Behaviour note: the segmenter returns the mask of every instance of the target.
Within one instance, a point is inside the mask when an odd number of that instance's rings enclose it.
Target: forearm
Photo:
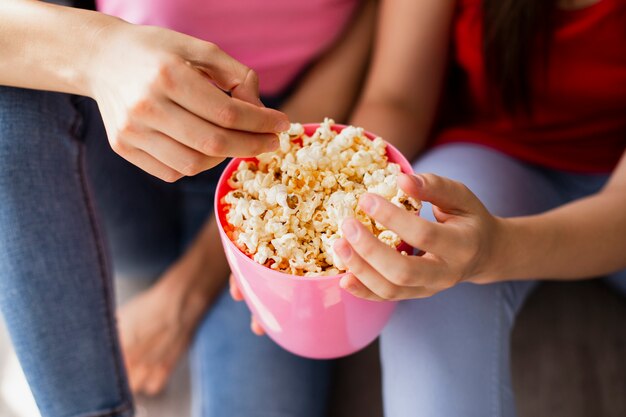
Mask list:
[[[395,146],[404,155],[410,160],[413,160],[426,145],[428,129],[422,128],[420,122],[412,110],[401,103],[394,103],[390,101],[372,101],[368,102],[362,102],[356,109],[350,122],[351,124],[363,127],[382,137],[388,142]]]
[[[450,28],[454,13],[456,1],[451,0],[384,0],[379,14],[379,23],[371,67],[365,86],[364,92],[356,109],[352,122],[362,126],[378,134],[397,147],[409,158],[413,158],[423,149],[435,117],[444,77],[449,46]]]
[[[87,79],[90,69],[91,56],[97,52],[99,35],[103,29],[111,25],[124,24],[121,20],[100,13],[47,4],[39,1],[25,0],[2,1],[0,9],[0,85],[64,92],[83,95],[88,95],[89,87]]]
[[[502,245],[503,253],[497,256],[501,263],[497,279],[577,279],[599,276],[626,268],[626,187],[616,187],[603,190],[597,194],[539,215],[502,220],[504,241]]]
[[[325,117],[330,117],[339,123],[345,123],[358,97],[366,70],[374,31],[376,5],[374,1],[368,0],[363,5],[348,28],[337,43],[319,59],[306,74],[301,82],[299,87],[281,109],[289,116],[290,120],[301,122],[320,122]]]

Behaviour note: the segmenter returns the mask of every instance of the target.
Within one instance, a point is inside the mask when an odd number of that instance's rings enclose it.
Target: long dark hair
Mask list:
[[[531,71],[538,65],[547,65],[548,55],[552,32],[552,21],[555,5],[555,0],[482,0],[483,20],[483,52],[486,75],[491,89],[492,98],[510,114],[531,114],[533,90],[531,80]]]

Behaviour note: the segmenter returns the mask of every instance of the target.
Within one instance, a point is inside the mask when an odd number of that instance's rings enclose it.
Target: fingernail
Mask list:
[[[275,129],[276,132],[283,132],[289,130],[290,126],[291,126],[289,121],[282,120],[276,124]]]
[[[337,254],[338,255],[343,259],[347,259],[350,257],[351,253],[351,249],[344,241],[343,245],[342,243],[337,243],[334,245],[334,249]]]
[[[347,239],[351,241],[356,241],[358,237],[359,231],[355,223],[356,220],[350,219],[349,219],[343,222],[342,229]]]
[[[342,288],[347,290],[349,288],[349,284],[347,283],[348,279],[348,276],[345,276],[340,280],[339,285]]]
[[[422,188],[424,185],[424,179],[421,175],[417,174],[412,177],[412,178],[417,187],[418,187]]]
[[[352,284],[349,283],[349,276],[345,276],[347,277],[342,278],[340,282],[340,287],[345,290],[352,292],[356,290],[356,287]]]
[[[277,135],[273,135],[275,136],[271,138],[267,147],[267,152],[273,151],[278,149],[279,147],[279,139]]]
[[[366,213],[370,214],[374,214],[375,211],[378,206],[378,202],[376,198],[370,195],[366,194],[365,194],[360,198],[359,202],[361,207]]]

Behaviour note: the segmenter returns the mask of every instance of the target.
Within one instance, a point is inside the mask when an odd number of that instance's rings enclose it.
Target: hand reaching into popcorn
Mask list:
[[[403,241],[424,251],[421,256],[406,256],[376,238],[365,226],[355,219],[348,219],[343,222],[342,229],[344,237],[335,242],[334,251],[338,254],[350,273],[340,281],[341,287],[356,296],[375,301],[408,299],[429,297],[462,281],[487,282],[491,279],[487,265],[492,263],[494,248],[500,240],[499,219],[491,215],[473,193],[460,183],[431,174],[411,176],[404,174],[398,174],[398,186],[413,199],[432,202],[438,223],[428,221],[372,193],[363,194],[359,201],[360,208],[384,226],[398,234]],[[244,298],[231,275],[230,284],[230,294],[235,300],[240,301]],[[250,328],[257,336],[265,333],[253,315]]]
[[[432,203],[436,224],[408,213],[371,194],[364,194],[359,201],[360,207],[368,214],[401,237],[406,242],[424,251],[421,256],[403,256],[375,240],[362,225],[352,219],[343,223],[344,238],[337,241],[334,248],[351,272],[339,284],[353,295],[372,300],[396,300],[428,297],[462,282],[485,284],[509,280],[549,279],[570,280],[602,275],[626,268],[626,258],[623,251],[626,226],[626,193],[626,156],[609,182],[601,191],[588,197],[537,215],[508,218],[501,218],[491,215],[475,195],[461,183],[431,174],[412,176],[400,175],[397,183],[409,196]],[[597,256],[579,256],[593,252]]]
[[[376,239],[355,219],[346,220],[342,227],[344,237],[335,243],[334,248],[351,273],[340,281],[340,285],[353,295],[372,300],[394,300],[429,297],[462,281],[481,282],[490,281],[495,249],[500,243],[500,220],[490,214],[474,194],[460,183],[430,174],[411,176],[401,174],[398,178],[398,184],[409,196],[432,203],[437,223],[431,222],[399,208],[374,194],[363,194],[358,205],[376,220],[399,235],[405,242],[423,251],[422,256],[404,256]]]
[[[626,157],[609,183],[602,191],[589,197],[538,215],[510,218],[501,218],[491,215],[477,197],[461,183],[431,174],[411,176],[400,174],[397,183],[410,197],[432,203],[437,224],[405,211],[373,194],[363,194],[358,205],[377,221],[396,233],[406,242],[423,250],[422,256],[404,256],[378,240],[355,219],[345,220],[342,229],[345,237],[335,243],[334,248],[351,273],[342,279],[340,285],[355,296],[372,300],[396,300],[428,297],[462,282],[484,284],[513,279],[547,278],[569,280],[604,274],[624,268],[626,263],[622,248],[625,234],[614,231],[626,230],[626,218],[624,214],[626,182]],[[237,301],[243,297],[231,278],[231,293]],[[262,334],[262,329],[253,316],[251,327],[256,334]],[[593,252],[602,256],[586,257],[577,254]]]

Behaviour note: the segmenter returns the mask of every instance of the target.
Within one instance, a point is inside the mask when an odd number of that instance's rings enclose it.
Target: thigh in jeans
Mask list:
[[[332,362],[311,360],[298,357],[284,350],[268,338],[255,336],[250,329],[250,312],[244,302],[234,302],[226,289],[210,308],[197,331],[191,354],[193,412],[195,417],[325,417]],[[198,177],[186,179],[180,186],[185,221],[184,234],[188,241],[207,218],[211,208],[214,188],[219,172],[219,167]]]
[[[509,339],[515,316],[523,301],[534,286],[533,282],[507,282],[491,285],[462,284],[427,299],[401,302],[381,338],[386,417],[446,417],[451,416],[486,417],[515,416],[515,410],[510,378],[509,357]],[[435,148],[415,164],[415,172],[431,172],[463,182],[478,196],[492,213],[501,216],[513,216],[540,212],[561,204],[562,197],[542,172],[489,149],[477,145],[459,144]],[[433,221],[429,205],[425,204],[423,215]]]
[[[250,330],[250,313],[245,303],[233,301],[225,290],[207,315],[200,327],[192,350],[193,410],[195,417],[325,417],[332,362],[300,358],[284,350],[267,337],[254,335]]]
[[[91,415],[96,416],[131,416],[132,408],[116,334],[109,262],[88,185],[86,170],[86,152],[82,136],[83,116],[69,95],[1,87],[0,92],[0,276],[0,305],[21,363],[43,417]]]

